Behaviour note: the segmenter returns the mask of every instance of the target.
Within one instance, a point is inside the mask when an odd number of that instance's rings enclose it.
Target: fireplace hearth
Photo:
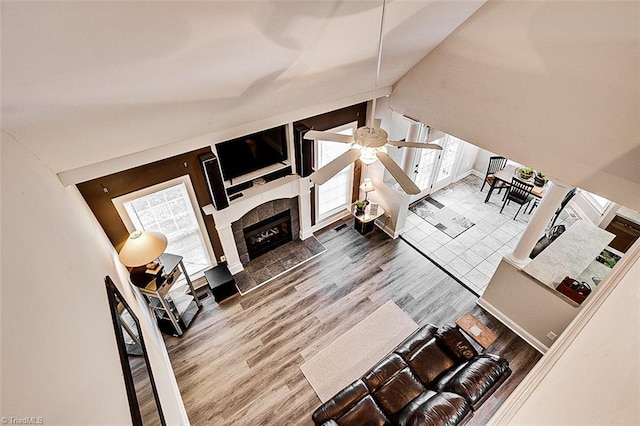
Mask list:
[[[250,260],[255,258],[288,242],[292,241],[291,222],[290,210],[287,210],[243,229],[243,232],[248,254]]]

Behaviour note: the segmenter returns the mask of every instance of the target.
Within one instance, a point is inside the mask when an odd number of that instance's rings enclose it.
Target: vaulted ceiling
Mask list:
[[[382,0],[370,1],[320,1],[86,2],[2,2],[2,137],[13,137],[40,158],[53,172],[62,173],[136,155],[138,163],[206,145],[206,135],[211,143],[277,124],[277,120],[303,118],[304,114],[372,98]],[[382,66],[379,87],[391,86],[481,6],[485,1],[420,1],[390,0],[387,6]]]

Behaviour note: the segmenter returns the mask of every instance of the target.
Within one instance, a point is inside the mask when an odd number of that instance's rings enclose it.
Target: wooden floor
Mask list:
[[[337,231],[330,227],[315,235],[328,250],[289,273],[242,297],[235,297],[219,305],[210,297],[203,301],[203,308],[182,338],[167,336],[165,340],[190,421],[194,425],[311,425],[311,412],[321,403],[299,368],[302,363],[366,317],[388,300],[393,300],[419,324],[432,323],[438,325],[453,322],[469,309],[500,336],[489,351],[507,357],[514,372],[509,380],[484,404],[471,420],[471,424],[483,424],[540,358],[540,354],[491,316],[475,305],[476,297],[403,241],[391,239],[379,230],[362,236],[352,228],[353,221],[347,221],[348,226]]]

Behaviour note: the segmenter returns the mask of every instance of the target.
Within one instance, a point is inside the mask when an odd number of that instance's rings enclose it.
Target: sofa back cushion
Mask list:
[[[455,325],[448,325],[439,329],[436,334],[436,337],[439,343],[459,362],[464,362],[469,360],[479,354],[471,344],[462,334]]]
[[[369,395],[362,399],[350,410],[338,419],[337,423],[343,425],[356,425],[379,426],[389,425],[390,423],[384,414],[376,404],[371,396]]]
[[[430,324],[426,324],[406,339],[395,348],[394,352],[400,355],[405,361],[409,359],[413,352],[434,337],[438,329],[435,325]]]
[[[444,372],[456,365],[456,361],[443,350],[437,343],[435,338],[432,339],[415,350],[408,360],[408,364],[421,381],[427,387]]]
[[[361,380],[356,380],[314,411],[312,418],[316,424],[320,424],[330,419],[337,420],[354,406],[356,402],[369,394],[367,387]]]
[[[362,380],[369,390],[371,392],[373,392],[407,366],[406,362],[401,357],[396,354],[390,354],[379,362],[366,373],[362,378]]]

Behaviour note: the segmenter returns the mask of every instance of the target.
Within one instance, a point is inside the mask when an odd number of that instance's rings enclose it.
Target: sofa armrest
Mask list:
[[[461,364],[438,379],[435,388],[439,391],[455,393],[462,396],[467,400],[474,410],[480,407],[489,396],[510,376],[511,372],[508,361],[505,359],[493,354],[483,354],[475,357],[468,362]]]
[[[342,390],[329,400],[316,409],[312,415],[312,419],[316,425],[324,424],[327,420],[334,420],[339,418],[357,404],[357,402],[369,394],[369,392],[362,380],[357,380]]]

